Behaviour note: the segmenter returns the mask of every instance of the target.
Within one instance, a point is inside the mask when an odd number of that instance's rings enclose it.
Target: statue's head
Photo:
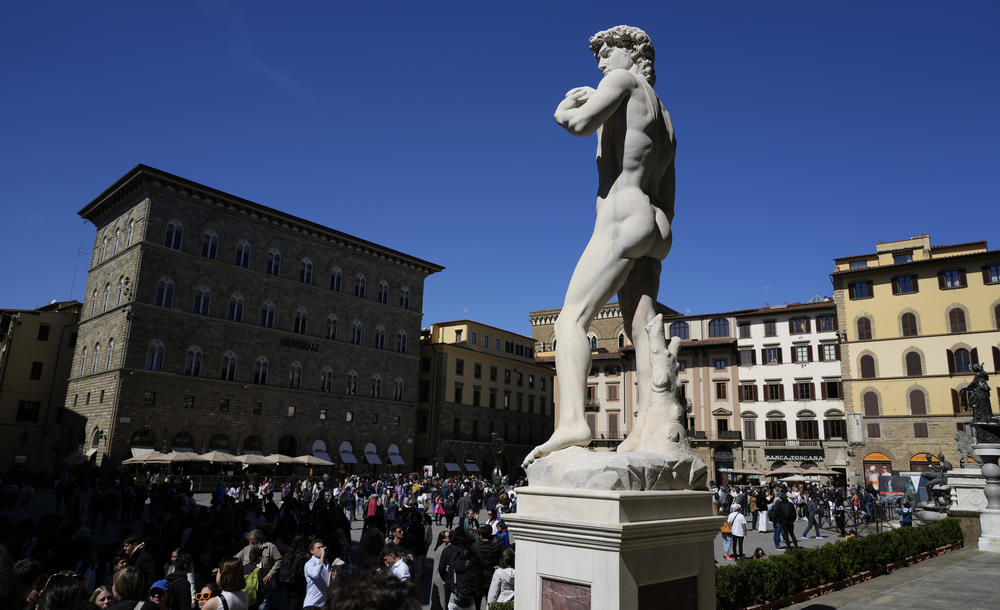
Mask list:
[[[633,61],[642,75],[646,78],[650,85],[655,85],[655,73],[653,65],[655,57],[654,48],[648,35],[642,29],[632,26],[620,25],[594,34],[590,39],[590,48],[597,58],[605,45],[621,48],[628,50]]]

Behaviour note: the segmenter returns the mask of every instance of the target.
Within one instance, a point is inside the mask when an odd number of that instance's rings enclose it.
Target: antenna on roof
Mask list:
[[[770,293],[771,287],[769,286],[765,286],[764,288],[766,293],[765,304],[768,307],[770,307]]]
[[[71,291],[69,296],[69,300],[73,300],[73,295],[75,291],[75,282],[77,275],[78,262],[83,252],[83,243],[84,231],[82,227],[80,237],[80,241],[74,259],[74,267],[71,285]],[[85,227],[88,221],[83,220],[83,226]]]

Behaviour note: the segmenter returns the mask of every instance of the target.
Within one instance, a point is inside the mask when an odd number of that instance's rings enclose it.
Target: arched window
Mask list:
[[[863,355],[860,359],[860,368],[861,378],[873,378],[876,376],[874,356],[868,355]]]
[[[371,377],[370,394],[371,398],[381,398],[382,393],[381,390],[381,379],[378,375]]]
[[[260,326],[264,328],[274,328],[275,306],[271,301],[266,301],[262,306],[260,320]]]
[[[709,323],[709,337],[729,337],[729,321],[726,319],[713,319]]]
[[[875,417],[879,416],[879,402],[877,394],[870,391],[863,394],[864,416],[867,417]]]
[[[81,353],[81,357],[79,375],[82,376],[86,374],[86,364],[88,352],[87,348],[83,346]]]
[[[162,371],[163,369],[165,354],[165,344],[159,340],[154,340],[148,345],[145,364],[145,369],[151,371]]]
[[[155,294],[154,304],[161,307],[170,308],[173,306],[174,289],[174,282],[168,278],[161,278],[158,283]]]
[[[211,302],[211,290],[205,286],[201,286],[197,288],[194,300],[193,313],[201,315],[209,315]]]
[[[689,326],[687,322],[675,322],[670,325],[669,330],[670,337],[677,337],[683,340],[689,339]],[[554,342],[553,344],[553,350],[554,348]]]
[[[228,453],[230,450],[230,442],[227,436],[221,432],[212,436],[209,440],[208,447],[210,451],[219,451]]]
[[[949,311],[949,317],[950,333],[963,333],[967,331],[965,311],[957,307]]]
[[[92,318],[95,314],[96,310],[96,306],[98,299],[98,290],[95,288],[92,292],[91,308],[90,313]]]
[[[222,366],[220,374],[220,379],[228,381],[235,381],[237,368],[237,357],[232,351],[228,351],[224,355],[222,362]]]
[[[333,374],[332,370],[328,367],[324,367],[321,372],[320,389],[324,392],[331,392],[333,384]]]
[[[872,340],[872,329],[871,322],[868,318],[862,317],[857,320],[857,340]]]
[[[254,384],[266,385],[268,380],[269,362],[267,358],[263,356],[259,356],[255,361],[254,376]]]
[[[250,243],[246,240],[240,240],[236,245],[234,265],[244,268],[249,268],[251,263],[251,258],[252,248]]]
[[[919,416],[917,415],[927,415],[926,404],[926,395],[921,389],[914,389],[909,394],[910,406],[912,415]]]
[[[309,258],[303,258],[300,264],[299,281],[306,284],[312,284],[313,268],[313,264]]]
[[[297,362],[293,362],[290,368],[289,375],[289,387],[296,389],[301,388],[302,365]]]
[[[98,341],[94,346],[94,351],[92,367],[92,373],[96,373],[100,359],[100,354],[101,346]]]
[[[187,351],[184,374],[188,376],[201,377],[203,358],[203,353],[199,346],[191,346]]]
[[[1000,329],[1000,305],[997,305],[994,309],[994,319],[995,327],[999,329]]]
[[[405,394],[405,381],[401,378],[397,378],[395,381],[395,392],[394,396],[396,401],[400,401],[404,400]]]
[[[326,323],[326,338],[334,341],[337,337],[338,321],[335,315],[332,314],[327,317]]]
[[[265,272],[271,275],[278,276],[280,273],[280,269],[281,255],[279,251],[275,249],[271,249],[268,253],[266,261]]]
[[[244,298],[238,293],[231,295],[227,316],[227,320],[238,322],[243,322],[244,306]]]
[[[407,345],[407,337],[406,332],[400,331],[397,336],[397,353],[406,353]]]
[[[350,371],[347,375],[347,381],[346,394],[352,396],[357,394],[358,377],[356,371]]]
[[[378,303],[384,304],[388,304],[389,291],[389,287],[388,283],[384,281],[380,281],[378,290],[377,299]]]
[[[626,341],[625,334],[623,331],[618,334],[618,345],[619,349],[623,349],[625,346]]]
[[[385,329],[381,326],[376,327],[375,335],[374,344],[377,349],[385,349]]]
[[[961,348],[954,351],[955,371],[958,372],[969,372],[971,369],[971,362],[970,353],[967,349]]]
[[[121,237],[122,233],[121,229],[116,229],[115,234],[113,250],[113,254],[117,254],[121,243]]]
[[[908,312],[902,314],[901,319],[902,336],[907,337],[915,336],[918,334],[917,327],[917,322],[915,314]]]
[[[105,370],[110,370],[112,364],[112,360],[114,345],[114,339],[109,337],[108,343],[106,361],[105,366]]]
[[[111,287],[110,283],[106,283],[104,288],[103,301],[102,311],[107,311],[109,305],[110,299],[110,293]]]
[[[118,290],[117,297],[116,306],[120,306],[123,300],[126,281],[124,276],[120,276],[118,283]]]
[[[404,287],[400,292],[400,308],[406,310],[410,309],[410,293],[409,289]]]
[[[104,237],[101,250],[100,261],[102,264],[106,260],[109,250],[109,239],[106,237]]]
[[[354,297],[364,298],[366,289],[366,278],[362,275],[357,275],[354,290]]]
[[[922,362],[920,354],[915,351],[910,351],[905,356],[906,376],[918,376],[922,375]]]
[[[352,325],[350,342],[353,344],[358,345],[362,344],[363,340],[363,329],[362,325],[360,321],[355,320]]]
[[[219,239],[217,233],[211,230],[204,232],[201,254],[202,257],[214,260],[217,258],[218,245]]]
[[[588,343],[590,350],[594,350],[598,349],[598,340],[596,334],[591,332],[587,334]]]
[[[129,222],[126,243],[126,248],[132,244],[133,236],[134,236],[135,220],[130,220]]]
[[[342,283],[342,274],[340,269],[335,267],[331,272],[330,279],[330,289],[333,291],[340,292]]]
[[[168,248],[180,250],[182,241],[183,227],[180,221],[175,219],[168,222],[165,236],[164,245]]]
[[[300,307],[295,312],[293,324],[293,332],[300,334],[306,334],[307,328],[308,313],[305,309]]]
[[[182,451],[193,452],[194,448],[194,438],[189,432],[183,431],[176,433],[171,442],[171,449],[174,451]]]

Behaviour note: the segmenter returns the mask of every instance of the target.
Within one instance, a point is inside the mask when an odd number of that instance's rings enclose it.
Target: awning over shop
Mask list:
[[[151,452],[155,449],[150,446],[134,446],[130,448],[132,457],[138,457],[146,454]]]
[[[324,451],[313,450],[312,455],[315,457],[325,460],[329,462],[333,462],[328,453]]]
[[[87,459],[91,458],[97,453],[98,449],[88,449],[84,454]]]
[[[448,462],[444,464],[447,471],[454,472],[461,471],[461,470],[460,466],[456,463]]]
[[[393,465],[400,465],[404,464],[403,458],[398,454],[390,454],[387,456],[389,460]]]
[[[470,472],[479,472],[480,470],[479,466],[477,464],[473,463],[466,463],[464,464],[465,470],[466,470]]]
[[[364,456],[368,464],[377,465],[383,464],[380,458],[377,454],[369,453]]]
[[[340,451],[339,455],[343,463],[348,464],[355,464],[359,462],[352,452],[348,451]]]

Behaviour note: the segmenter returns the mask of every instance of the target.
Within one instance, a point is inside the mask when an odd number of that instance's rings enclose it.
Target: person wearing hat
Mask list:
[[[744,540],[746,533],[746,520],[741,511],[741,504],[735,501],[731,506],[731,511],[726,521],[730,524],[733,541],[733,552],[729,558],[732,559],[741,559],[745,558],[743,547]]]
[[[169,610],[171,597],[169,592],[170,586],[167,580],[162,579],[154,582],[148,592],[148,598],[150,602],[157,605],[158,610]]]

